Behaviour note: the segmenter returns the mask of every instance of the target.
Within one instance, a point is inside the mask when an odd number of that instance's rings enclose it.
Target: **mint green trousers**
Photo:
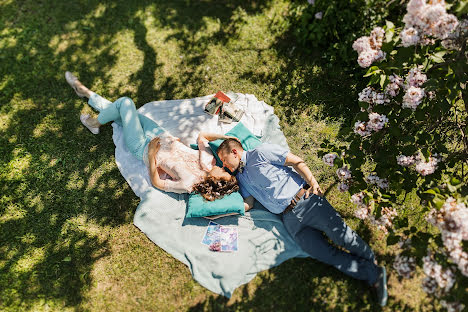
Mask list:
[[[127,148],[134,156],[142,161],[145,148],[151,140],[153,138],[162,134],[165,130],[152,120],[149,118],[142,115],[137,112],[134,102],[129,97],[122,97],[114,102],[111,102],[95,93],[93,93],[89,99],[88,104],[99,112],[97,119],[102,125],[112,121],[123,127],[124,140]]]

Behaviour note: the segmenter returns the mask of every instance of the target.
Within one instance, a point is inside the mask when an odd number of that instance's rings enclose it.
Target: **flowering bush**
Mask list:
[[[454,293],[462,293],[468,283],[468,192],[465,169],[468,158],[468,100],[466,86],[468,78],[468,54],[466,50],[468,34],[468,22],[463,17],[464,6],[451,6],[462,18],[447,12],[445,2],[441,0],[409,0],[401,28],[388,21],[384,27],[376,27],[368,35],[355,40],[351,47],[357,52],[357,62],[360,67],[369,69],[365,75],[369,80],[368,86],[359,93],[358,98],[361,111],[355,118],[354,126],[348,130],[349,145],[339,146],[324,141],[321,154],[326,165],[336,165],[340,191],[348,191],[351,195],[351,200],[356,206],[355,217],[368,221],[387,234],[387,244],[392,245],[400,242],[404,251],[396,257],[393,266],[397,273],[404,278],[409,278],[418,264],[426,275],[422,287],[428,293],[454,300]],[[425,208],[420,213],[426,217],[417,224],[409,224],[403,203],[408,193],[416,194]],[[448,309],[456,310],[464,308],[455,302],[440,302]]]
[[[349,1],[331,0],[311,0],[305,1],[304,0],[293,3],[292,15],[295,22],[295,34],[301,43],[311,50],[318,47],[322,48],[326,51],[323,57],[330,61],[339,61],[351,64],[352,60],[354,56],[351,47],[352,42],[356,39],[356,34],[362,31],[366,31],[381,22],[393,12],[393,8],[399,9],[396,3],[383,0],[353,0]],[[370,62],[381,56],[370,53],[366,53],[362,55],[363,62]],[[363,41],[363,45],[368,44]]]

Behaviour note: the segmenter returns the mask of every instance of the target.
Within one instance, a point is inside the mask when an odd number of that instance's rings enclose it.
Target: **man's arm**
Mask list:
[[[301,158],[289,152],[288,153],[284,165],[288,166],[292,166],[304,179],[311,187],[312,193],[320,196],[324,195],[318,183],[309,168]],[[306,199],[309,195],[307,191]]]
[[[245,211],[247,211],[251,209],[253,207],[254,203],[254,198],[253,196],[249,196],[245,198],[244,199],[244,203]]]

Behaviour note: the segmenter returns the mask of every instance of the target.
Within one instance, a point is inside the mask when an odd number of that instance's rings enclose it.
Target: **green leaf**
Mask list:
[[[387,30],[394,29],[395,27],[394,23],[390,21],[386,20],[386,28]]]
[[[424,194],[428,194],[432,195],[437,196],[437,192],[433,189],[430,189],[422,193]]]
[[[396,235],[389,235],[386,242],[388,246],[393,245],[394,245],[399,242],[399,241],[401,237]]]
[[[438,209],[440,209],[444,204],[445,202],[446,201],[438,197],[436,197],[431,201],[433,202],[435,207]]]
[[[457,186],[461,184],[461,181],[454,177],[453,176],[450,180],[450,184],[454,186]]]
[[[433,54],[435,55],[432,55],[429,57],[433,62],[438,63],[443,63],[445,61],[443,57],[442,58],[443,54],[442,55],[442,56],[437,55],[437,53]]]
[[[378,66],[372,66],[372,68],[371,66],[363,77],[366,77],[380,73],[381,71]]]
[[[385,83],[387,79],[387,76],[385,74],[381,74],[380,77],[380,85],[383,89]]]

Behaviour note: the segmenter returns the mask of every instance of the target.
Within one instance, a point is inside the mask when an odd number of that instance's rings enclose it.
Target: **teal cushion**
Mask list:
[[[239,192],[235,192],[214,201],[207,201],[199,194],[190,194],[189,197],[186,218],[211,216],[230,213],[238,213],[244,216],[244,202],[242,197]]]
[[[231,213],[239,213],[244,216],[244,204],[242,196],[237,192],[233,193],[215,201],[205,201],[202,196],[194,193],[189,195],[188,208],[186,216],[187,218],[209,216]],[[240,122],[225,135],[237,137],[240,141],[244,150],[251,150],[258,146],[262,142],[253,134]],[[223,167],[222,163],[217,154],[217,150],[223,141],[222,139],[214,141],[208,143],[216,159],[216,165]],[[191,144],[191,148],[198,149],[197,144]]]
[[[247,151],[255,148],[262,143],[255,135],[251,133],[249,129],[244,126],[240,121],[237,125],[224,135],[237,137],[241,142],[243,149]],[[216,163],[219,167],[223,167],[222,163],[217,154],[217,151],[219,147],[224,140],[219,139],[214,141],[209,142],[209,145],[216,159]]]

